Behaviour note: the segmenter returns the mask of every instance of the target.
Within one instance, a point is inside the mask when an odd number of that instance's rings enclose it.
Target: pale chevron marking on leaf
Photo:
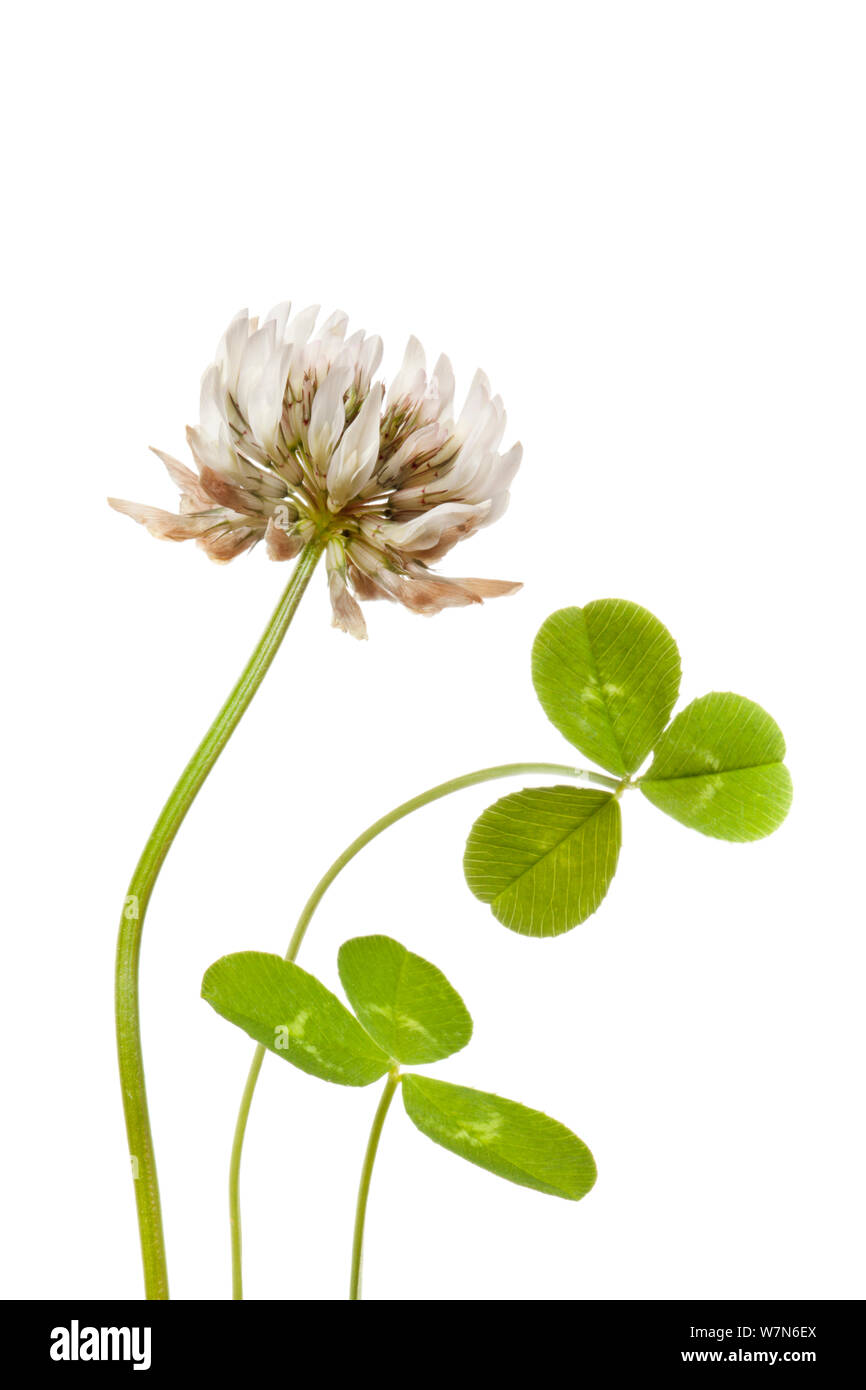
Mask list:
[[[375,935],[355,938],[345,943],[339,952],[338,967],[344,989],[362,1025],[394,1061],[409,1064],[426,1063],[444,1058],[466,1045],[472,1034],[472,1021],[461,998],[439,969],[388,936]]]
[[[741,843],[762,838],[777,829],[786,816],[792,800],[791,776],[784,764],[785,743],[780,729],[766,711],[748,699],[731,693],[714,692],[693,702],[676,717],[657,743],[653,764],[638,784],[648,800],[681,823],[708,835]]]
[[[580,751],[621,778],[634,772],[645,760],[669,718],[678,693],[680,673],[679,653],[667,629],[649,612],[625,600],[599,600],[580,608],[563,609],[551,615],[539,630],[533,649],[533,679],[538,697],[550,720]]]
[[[321,1079],[347,1085],[368,1085],[388,1071],[389,1058],[345,1007],[320,981],[293,963],[268,953],[243,952],[221,958],[205,972],[201,995],[220,1014],[284,1060]]]
[[[435,1143],[475,1165],[520,1185],[569,1200],[579,1200],[593,1187],[597,1170],[590,1150],[572,1131],[543,1113],[490,1093],[482,1092],[409,1073],[403,1077],[403,1100],[407,1115],[416,1127]]]

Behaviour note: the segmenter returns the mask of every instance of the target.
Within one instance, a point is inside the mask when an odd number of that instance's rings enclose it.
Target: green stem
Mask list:
[[[300,555],[284,593],[241,676],[171,793],[149,837],[130,883],[118,934],[115,985],[116,1027],[119,1069],[138,1217],[147,1299],[162,1300],[169,1298],[165,1250],[156,1166],[148,1112],[139,1018],[139,961],[143,926],[148,903],[164,859],[192,803],[260,685],[275,656],[320,557],[325,542],[318,540],[309,543]]]
[[[582,781],[616,791],[622,785],[616,778],[564,765],[541,762],[518,762],[485,768],[448,780],[404,802],[376,821],[354,840],[333,863],[317,884],[302,910],[285,956],[288,961],[295,960],[311,920],[321,900],[335,879],[357,854],[386,829],[417,810],[452,793],[486,782],[519,775],[552,775]],[[236,1123],[229,1170],[229,1197],[231,1230],[233,1299],[243,1299],[242,1272],[242,1233],[240,1213],[240,1168],[245,1134],[251,1105],[266,1049],[258,1044],[247,1078]]]
[[[619,788],[620,782],[615,778],[558,764],[536,762],[519,762],[485,768],[444,782],[403,803],[375,822],[353,841],[324,874],[310,896],[301,913],[286,954],[286,960],[295,960],[313,915],[325,893],[340,873],[357,854],[384,831],[410,814],[439,799],[458,791],[483,783],[508,777],[532,774],[563,776],[615,790]]]
[[[242,1235],[240,1193],[240,1174],[243,1146],[250,1109],[265,1055],[266,1048],[259,1043],[256,1048],[246,1081],[236,1122],[230,1161],[229,1184],[229,1197],[232,1275],[232,1300],[243,1300],[242,1249]]]
[[[373,1120],[362,1169],[357,1201],[353,1241],[349,1300],[361,1300],[361,1279],[364,1231],[367,1205],[373,1169],[382,1131],[389,1107],[401,1078],[399,1071],[394,1070],[389,1075]]]

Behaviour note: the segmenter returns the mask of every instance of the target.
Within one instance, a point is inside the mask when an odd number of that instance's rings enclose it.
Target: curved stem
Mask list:
[[[340,873],[357,854],[385,830],[415,811],[447,795],[489,781],[526,774],[565,776],[614,790],[619,788],[620,782],[615,778],[558,764],[527,762],[519,762],[485,768],[444,782],[403,803],[375,822],[353,841],[324,874],[308,899],[300,915],[286,954],[286,960],[295,960],[313,915],[325,893]]]
[[[361,1278],[364,1232],[367,1204],[372,1174],[380,1138],[389,1107],[401,1078],[399,1071],[392,1071],[389,1075],[374,1117],[362,1168],[357,1201],[353,1241],[349,1300],[361,1300]]]
[[[282,597],[241,676],[172,791],[152,831],[131,880],[119,928],[116,959],[115,998],[118,1059],[138,1218],[147,1298],[161,1300],[169,1297],[165,1250],[156,1166],[148,1112],[139,1022],[139,962],[142,933],[148,903],[164,859],[194,799],[255,694],[273,660],[320,557],[324,542],[316,539],[301,552]]]
[[[376,821],[354,840],[333,863],[319,881],[302,910],[285,956],[288,961],[295,960],[315,910],[333,882],[357,854],[386,829],[417,810],[452,793],[493,780],[528,774],[563,776],[616,791],[622,784],[613,777],[564,765],[541,762],[518,762],[488,767],[448,780],[404,802]],[[240,1170],[244,1139],[249,1113],[266,1049],[258,1044],[247,1078],[236,1123],[229,1172],[229,1197],[231,1230],[233,1299],[242,1299],[242,1234],[240,1214]]]

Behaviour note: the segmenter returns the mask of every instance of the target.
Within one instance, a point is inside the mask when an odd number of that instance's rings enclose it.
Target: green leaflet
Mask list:
[[[624,600],[600,600],[554,612],[540,627],[532,651],[532,675],[536,693],[548,717],[560,732],[585,755],[620,778],[635,772],[643,763],[669,719],[679,691],[680,661],[676,643],[662,623],[644,608]]]
[[[560,1123],[537,1111],[492,1094],[408,1073],[402,1080],[403,1103],[410,1119],[425,1136],[468,1161],[514,1183],[570,1200],[580,1200],[593,1186],[597,1173],[592,1154],[579,1138]]]
[[[472,1035],[472,1020],[461,998],[438,968],[387,936],[374,935],[350,939],[339,949],[338,962],[340,978],[351,1005],[364,1028],[393,1060],[406,1064],[430,1063],[448,1056],[464,1047]]]
[[[615,871],[621,842],[621,819],[617,798],[604,791],[559,786],[524,790],[499,799],[474,822],[464,854],[464,871],[470,889],[480,900],[489,904],[497,920],[518,933],[541,937],[562,934],[587,918],[600,906]]]
[[[251,1037],[307,1073],[343,1085],[364,1086],[380,1078],[389,1068],[389,1059],[342,1004],[320,981],[293,963],[272,954],[248,951],[222,957],[207,970],[202,983],[202,997],[221,1015],[247,1032]]]
[[[692,702],[673,721],[657,743],[652,765],[639,783],[641,791],[653,804],[682,823],[709,836],[739,842],[759,839],[773,832],[783,822],[792,801],[791,777],[783,762],[786,747],[782,733],[768,713],[752,701],[733,693],[711,693]]]

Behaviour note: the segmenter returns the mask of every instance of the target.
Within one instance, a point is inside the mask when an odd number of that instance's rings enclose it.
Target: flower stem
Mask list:
[[[311,920],[322,898],[340,873],[360,851],[385,830],[410,814],[447,795],[486,782],[519,775],[553,775],[585,782],[616,791],[621,785],[617,779],[601,774],[564,765],[540,762],[520,762],[488,767],[448,780],[404,802],[376,821],[354,840],[333,863],[317,884],[302,910],[285,956],[288,961],[295,960]],[[236,1123],[229,1170],[229,1198],[231,1231],[233,1300],[243,1299],[242,1270],[242,1234],[240,1210],[240,1171],[244,1139],[249,1113],[266,1049],[258,1044],[247,1078]]]
[[[373,1168],[382,1131],[389,1107],[401,1078],[399,1071],[394,1070],[389,1075],[374,1117],[362,1168],[357,1201],[353,1240],[349,1301],[361,1300],[361,1278],[364,1232],[367,1204]]]
[[[241,676],[172,791],[152,831],[131,880],[120,923],[117,945],[115,988],[116,1027],[119,1069],[138,1217],[147,1300],[163,1300],[169,1297],[165,1250],[156,1166],[148,1112],[139,1018],[139,961],[145,914],[160,868],[189,808],[258,689],[277,652],[321,554],[324,542],[316,539],[301,552],[282,597]]]

